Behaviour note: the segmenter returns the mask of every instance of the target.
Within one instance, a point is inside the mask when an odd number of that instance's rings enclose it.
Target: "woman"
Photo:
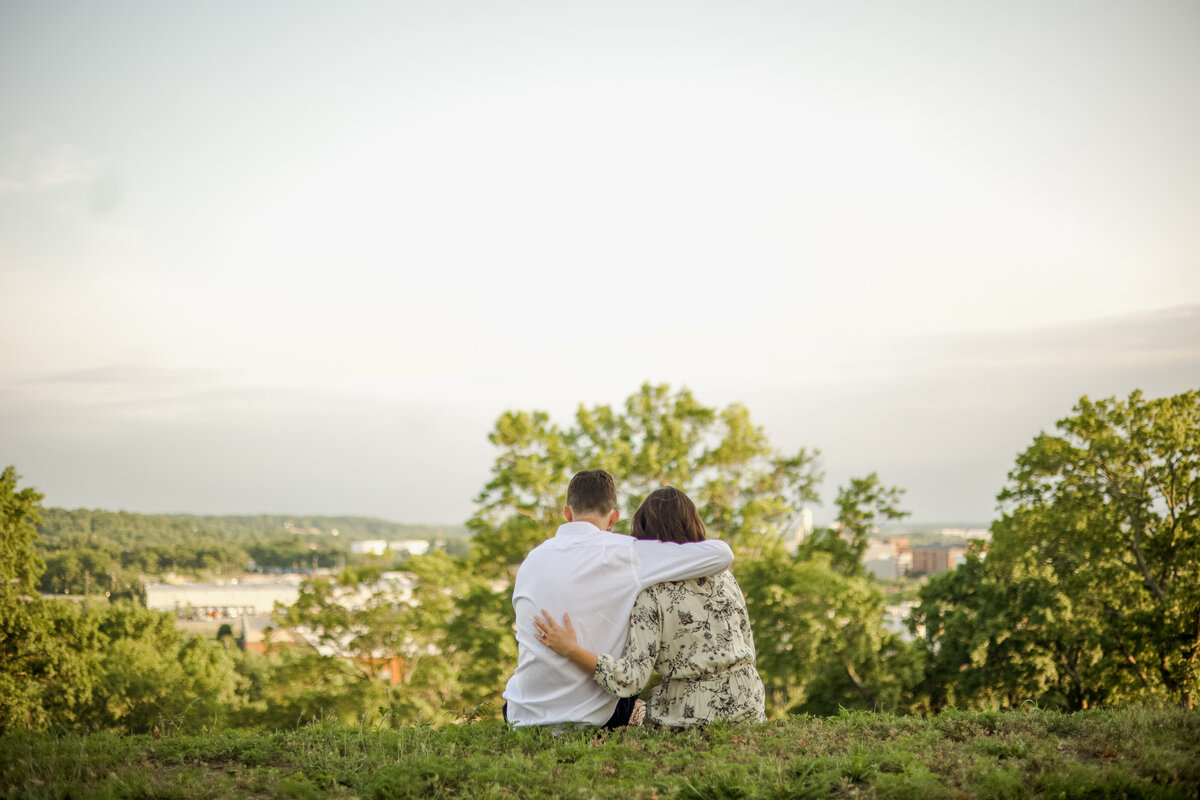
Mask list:
[[[634,696],[646,685],[653,669],[658,671],[663,681],[651,691],[646,718],[651,723],[672,727],[706,724],[721,718],[731,722],[764,721],[765,690],[755,667],[755,653],[748,614],[740,588],[729,571],[714,576],[657,584],[642,591],[634,605],[625,653],[621,659],[588,651],[577,642],[568,614],[560,627],[547,610],[533,620],[542,642],[593,676],[597,684],[616,697]],[[682,543],[704,541],[707,533],[692,501],[681,491],[665,486],[649,495],[633,516],[632,535],[640,539],[654,539]]]

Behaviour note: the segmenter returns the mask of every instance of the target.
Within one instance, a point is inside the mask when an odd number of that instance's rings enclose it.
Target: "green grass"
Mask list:
[[[319,725],[276,733],[223,732],[200,736],[55,735],[14,733],[0,737],[0,793],[9,798],[367,798],[374,800],[421,798],[597,798],[797,800],[822,797],[935,798],[1200,798],[1200,712],[1137,708],[1064,714],[1036,711],[1000,714],[952,712],[928,719],[853,712],[832,718],[799,717],[763,725],[719,726],[673,733],[646,727],[615,732],[510,730],[496,721],[436,728],[386,730]]]

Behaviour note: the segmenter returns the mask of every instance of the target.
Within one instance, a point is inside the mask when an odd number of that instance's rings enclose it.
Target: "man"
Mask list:
[[[639,592],[651,584],[714,575],[730,567],[734,557],[726,543],[715,540],[685,544],[639,539],[610,532],[619,517],[614,478],[602,469],[577,473],[570,482],[564,514],[566,521],[553,537],[532,550],[518,570],[512,599],[517,621],[518,665],[505,690],[505,719],[517,726],[575,724],[618,728],[628,722],[634,698],[614,699],[571,663],[538,642],[532,618],[543,609],[554,609],[556,614],[569,613],[579,638],[600,651],[619,658],[624,652],[632,606]]]

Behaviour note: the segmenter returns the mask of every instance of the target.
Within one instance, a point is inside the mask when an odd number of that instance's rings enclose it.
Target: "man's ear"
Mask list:
[[[563,509],[563,516],[567,522],[574,522],[574,515],[571,506],[567,505]]]
[[[618,509],[613,509],[610,513],[607,530],[611,531],[613,527],[620,517],[620,513]]]

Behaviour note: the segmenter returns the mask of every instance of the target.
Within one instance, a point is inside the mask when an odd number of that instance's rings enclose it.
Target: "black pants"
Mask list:
[[[619,698],[617,705],[612,715],[606,723],[601,727],[607,729],[613,729],[626,726],[633,711],[635,702],[638,698],[635,697]],[[502,715],[505,722],[508,722],[507,711],[507,703],[505,702],[502,707]]]

